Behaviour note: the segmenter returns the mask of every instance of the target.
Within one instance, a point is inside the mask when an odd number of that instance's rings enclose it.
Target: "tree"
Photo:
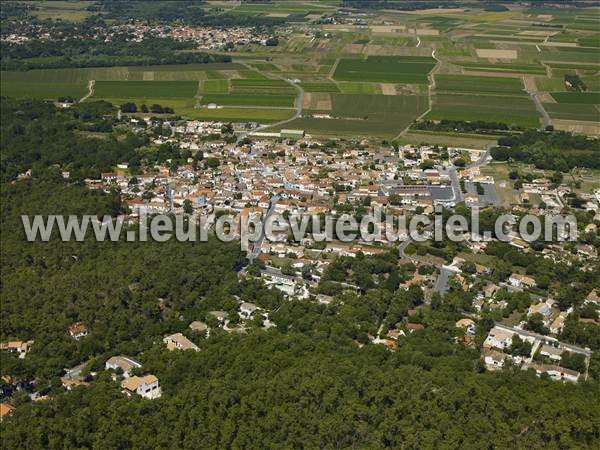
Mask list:
[[[185,199],[183,203],[183,209],[186,214],[193,214],[194,212],[194,210],[192,202],[188,199]]]
[[[122,112],[127,113],[133,113],[137,112],[137,107],[135,103],[129,102],[125,102],[127,103],[123,103],[120,108]]]

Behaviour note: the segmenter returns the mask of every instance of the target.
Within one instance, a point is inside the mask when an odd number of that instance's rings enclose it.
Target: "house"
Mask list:
[[[250,318],[254,312],[255,311],[260,308],[258,306],[252,303],[247,303],[245,302],[240,305],[239,317],[243,319],[250,319]]]
[[[471,334],[475,334],[476,332],[476,326],[475,322],[471,319],[467,318],[463,318],[456,322],[455,326],[458,328],[465,329],[467,333]]]
[[[588,295],[585,300],[584,304],[592,303],[598,305],[600,305],[600,296],[595,288]]]
[[[555,361],[560,361],[562,357],[562,350],[558,348],[544,344],[541,348],[540,353],[540,355],[547,357],[552,360]]]
[[[6,351],[10,353],[18,353],[20,359],[24,359],[26,354],[30,349],[34,342],[33,339],[29,341],[11,341],[0,344],[0,351]]]
[[[489,350],[484,353],[484,361],[488,369],[495,370],[499,369],[503,367],[506,356],[504,353],[497,351],[493,350]]]
[[[535,279],[516,273],[512,273],[508,280],[511,285],[515,287],[524,288],[535,287],[536,283]]]
[[[106,361],[105,365],[105,369],[108,370],[110,369],[115,370],[120,369],[124,377],[127,378],[131,376],[132,370],[143,367],[142,364],[132,358],[125,356],[113,356]]]
[[[7,403],[2,402],[1,404],[0,402],[0,421],[4,420],[4,418],[9,416],[13,413],[16,408],[13,406]]]
[[[204,322],[200,321],[192,321],[194,322],[190,323],[189,328],[193,331],[201,334],[206,335],[209,329],[208,325]]]
[[[546,300],[548,301],[538,303],[530,306],[527,313],[528,317],[534,314],[539,314],[543,316],[545,320],[549,319],[551,314],[551,307],[554,302],[551,300]]]
[[[199,347],[191,341],[181,333],[176,333],[171,335],[163,337],[163,341],[169,350],[189,350],[200,351]]]
[[[558,334],[561,333],[565,325],[566,317],[567,319],[568,313],[564,311],[560,313],[559,314],[550,325],[549,328],[550,332],[554,334]]]
[[[407,323],[406,326],[407,330],[411,333],[417,330],[421,330],[425,328],[424,325],[416,323]]]
[[[495,348],[502,349],[510,347],[512,343],[513,332],[496,327],[493,327],[490,331],[484,342],[483,347],[489,349]]]
[[[89,330],[88,326],[81,322],[76,322],[68,327],[68,330],[69,334],[73,339],[78,340],[88,335],[89,331]]]
[[[210,315],[216,318],[219,322],[224,323],[227,318],[228,315],[227,312],[223,311],[210,311],[209,314]]]
[[[141,377],[135,376],[127,378],[122,381],[121,386],[123,388],[123,392],[130,396],[135,393],[146,399],[153,399],[161,397],[161,390],[159,382],[156,376],[150,374]]]
[[[543,374],[547,374],[551,379],[556,380],[564,381],[577,382],[580,376],[580,372],[562,367],[557,365],[552,365],[540,364],[529,366],[535,369],[538,376]]]

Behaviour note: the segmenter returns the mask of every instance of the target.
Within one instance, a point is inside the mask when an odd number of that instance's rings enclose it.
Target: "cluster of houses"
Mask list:
[[[497,370],[503,368],[509,360],[512,364],[520,365],[523,370],[533,369],[539,377],[544,374],[555,380],[576,382],[587,375],[575,370],[560,366],[564,352],[582,354],[586,359],[586,367],[589,362],[589,358],[592,352],[590,350],[562,343],[554,338],[499,324],[496,324],[489,332],[483,344],[482,353],[486,367],[490,370]],[[512,354],[513,343],[518,341],[528,344],[531,350],[523,354],[523,352]]]

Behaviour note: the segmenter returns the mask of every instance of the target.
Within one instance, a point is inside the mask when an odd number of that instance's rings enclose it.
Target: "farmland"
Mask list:
[[[475,96],[456,94],[436,94],[432,111],[427,115],[427,119],[436,120],[446,119],[451,120],[501,122],[508,124],[514,124],[526,127],[539,127],[539,119],[533,103],[526,97],[504,97],[488,95],[479,95]]]
[[[459,75],[435,75],[436,91],[463,92],[476,92],[496,94],[511,94],[515,95],[524,94],[523,85],[520,79],[514,78],[488,77],[467,76]]]
[[[219,105],[252,106],[293,107],[294,104],[295,96],[291,95],[262,95],[240,94],[209,94],[202,96],[201,101],[202,104],[208,104],[213,103]]]
[[[341,59],[337,66],[334,76],[334,79],[342,81],[359,81],[382,82],[428,84],[427,76],[435,65],[435,60],[430,57],[402,57],[380,56],[371,56],[365,59],[353,59],[347,58]]]
[[[99,81],[95,83],[94,94],[94,98],[142,98],[151,97],[161,99],[171,99],[190,98],[194,96],[198,88],[198,83],[191,81]]]
[[[2,91],[3,95],[8,95],[19,98],[57,99],[60,97],[71,97],[77,99],[82,97],[87,91],[86,83],[45,83],[21,81],[6,81],[2,79]]]
[[[578,104],[600,104],[600,92],[554,92],[551,94],[555,101],[559,103]]]

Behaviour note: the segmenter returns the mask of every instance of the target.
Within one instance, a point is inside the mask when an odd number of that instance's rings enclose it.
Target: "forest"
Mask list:
[[[533,130],[528,130],[522,133],[499,138],[497,147],[492,149],[491,154],[494,159],[504,161],[511,159],[516,161],[533,164],[538,168],[556,170],[564,172],[576,167],[600,168],[600,139],[592,138],[580,135],[576,135],[566,132],[544,132]]]

